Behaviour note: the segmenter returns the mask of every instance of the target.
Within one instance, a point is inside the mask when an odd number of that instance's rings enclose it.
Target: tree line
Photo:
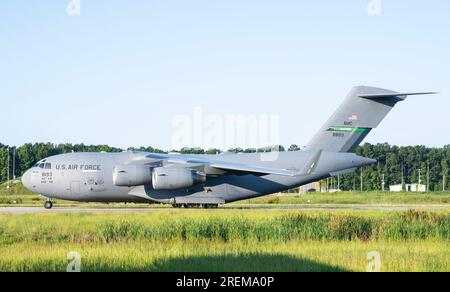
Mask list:
[[[356,148],[356,154],[378,160],[377,164],[365,167],[354,173],[342,175],[338,178],[334,178],[329,181],[330,187],[334,188],[338,186],[342,190],[354,190],[373,191],[383,189],[383,180],[387,190],[389,185],[404,183],[416,183],[420,181],[424,184],[429,183],[429,191],[449,190],[450,186],[449,176],[450,162],[450,144],[440,148],[431,148],[424,146],[393,146],[386,143],[374,145],[367,143]],[[61,144],[43,143],[25,144],[19,147],[5,145],[0,143],[0,183],[8,180],[8,168],[11,178],[20,176],[37,162],[44,158],[55,155],[73,152],[121,152],[125,150],[105,145]],[[247,153],[281,151],[296,151],[301,149],[296,145],[292,145],[287,149],[280,145],[273,147],[243,149],[237,148],[228,150],[235,153]],[[222,152],[218,149],[184,148],[178,151],[174,150],[170,151],[186,154],[216,154]],[[130,150],[158,153],[168,153],[162,150],[151,147],[127,148],[126,150]]]

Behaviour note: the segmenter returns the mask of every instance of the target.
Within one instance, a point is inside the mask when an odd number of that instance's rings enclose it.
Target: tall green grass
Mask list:
[[[116,242],[108,244],[98,244],[92,243],[74,244],[22,243],[9,246],[0,246],[0,271],[65,271],[68,263],[67,254],[73,250],[81,255],[81,271],[164,271],[193,272],[197,271],[220,272],[243,272],[336,271],[366,271],[368,253],[375,250],[381,254],[381,271],[450,271],[450,243],[441,241],[419,241],[393,242],[377,241],[369,242],[353,241],[349,242],[299,241],[295,240],[276,244],[268,242],[258,243],[238,241],[228,242],[201,240],[195,242],[173,241],[162,242],[154,241]]]
[[[278,212],[261,218],[264,211],[259,211],[257,216],[224,216],[225,212],[218,215],[211,213],[191,213],[174,213],[172,217],[168,211],[161,211],[167,213],[161,219],[153,215],[148,219],[142,214],[120,214],[103,216],[98,214],[52,214],[48,216],[42,215],[0,216],[0,244],[10,244],[22,242],[77,243],[89,242],[94,243],[103,243],[126,242],[141,240],[162,241],[191,241],[206,240],[226,242],[236,240],[252,242],[283,242],[295,240],[342,241],[366,241],[385,240],[392,241],[433,239],[450,241],[450,214],[446,212],[427,212],[411,211],[396,213],[381,213],[375,216],[371,216],[354,212],[344,212],[330,213],[326,212],[306,213],[293,212],[283,213]]]
[[[254,204],[282,204],[289,205],[293,204],[316,205],[337,204],[346,205],[391,205],[395,204],[402,205],[415,205],[419,204],[424,205],[441,205],[450,204],[450,192],[420,193],[404,193],[360,192],[344,192],[340,193],[313,193],[302,195],[291,194],[286,196],[265,196],[248,200],[236,202],[237,205]]]
[[[369,218],[351,215],[336,215],[330,214],[322,215],[300,214],[292,214],[261,221],[256,221],[240,218],[191,219],[185,218],[176,223],[167,222],[154,226],[147,226],[139,222],[122,221],[116,222],[107,222],[100,227],[100,237],[107,242],[147,239],[153,240],[166,239],[178,239],[185,240],[208,239],[225,241],[236,240],[263,241],[272,241],[283,242],[291,240],[323,240],[346,241],[358,240],[362,241],[377,240],[408,240],[437,239],[450,240],[450,215],[412,211],[408,211],[394,216],[387,216],[376,218]]]
[[[146,212],[107,213],[57,213],[10,215],[0,213],[0,271],[65,271],[67,264],[67,252],[76,251],[81,255],[82,271],[316,271],[365,271],[368,252],[377,251],[382,255],[382,271],[450,271],[450,211],[421,212],[413,211],[403,212],[313,211],[302,213],[294,211],[268,210],[186,210],[158,209]]]

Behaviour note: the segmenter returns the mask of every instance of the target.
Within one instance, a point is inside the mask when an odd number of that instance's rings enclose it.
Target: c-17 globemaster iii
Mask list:
[[[139,152],[105,153],[71,153],[58,155],[41,160],[23,175],[22,182],[27,188],[48,198],[44,208],[52,208],[52,198],[85,202],[117,202],[160,203],[171,204],[175,207],[216,207],[223,204],[275,193],[341,174],[352,172],[361,167],[376,163],[376,160],[359,156],[352,153],[373,128],[377,127],[382,120],[397,103],[406,99],[407,95],[432,94],[432,92],[414,93],[402,93],[371,87],[359,86],[352,89],[342,104],[307,145],[304,150],[292,152],[234,154],[228,153],[207,155],[162,154]]]

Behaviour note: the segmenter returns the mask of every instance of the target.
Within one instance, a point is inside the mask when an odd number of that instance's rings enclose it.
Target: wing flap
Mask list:
[[[160,160],[164,160],[170,163],[186,166],[190,166],[194,165],[198,167],[200,165],[205,165],[209,167],[224,171],[235,172],[244,172],[256,174],[262,174],[269,175],[269,174],[285,176],[295,176],[301,173],[298,169],[285,169],[273,167],[264,166],[249,164],[229,162],[214,160],[206,158],[196,157],[191,156],[187,155],[173,154],[155,154],[153,153],[146,156],[148,158]]]
[[[242,164],[234,163],[218,162],[214,162],[209,164],[210,167],[222,170],[228,171],[232,171],[245,172],[259,174],[271,174],[285,176],[294,176],[298,174],[298,170],[294,169],[285,169],[268,167],[253,165]]]

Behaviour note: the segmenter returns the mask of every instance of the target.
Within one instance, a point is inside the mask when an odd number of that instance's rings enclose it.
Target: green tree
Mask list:
[[[19,165],[20,173],[22,173],[33,166],[37,161],[35,157],[33,149],[33,145],[29,143],[23,145],[17,149],[18,165]]]
[[[3,182],[7,180],[8,164],[8,156],[7,152],[8,146],[4,145],[0,143],[0,182]]]
[[[294,144],[290,146],[288,150],[289,151],[299,151],[301,150],[299,146],[295,144]]]

